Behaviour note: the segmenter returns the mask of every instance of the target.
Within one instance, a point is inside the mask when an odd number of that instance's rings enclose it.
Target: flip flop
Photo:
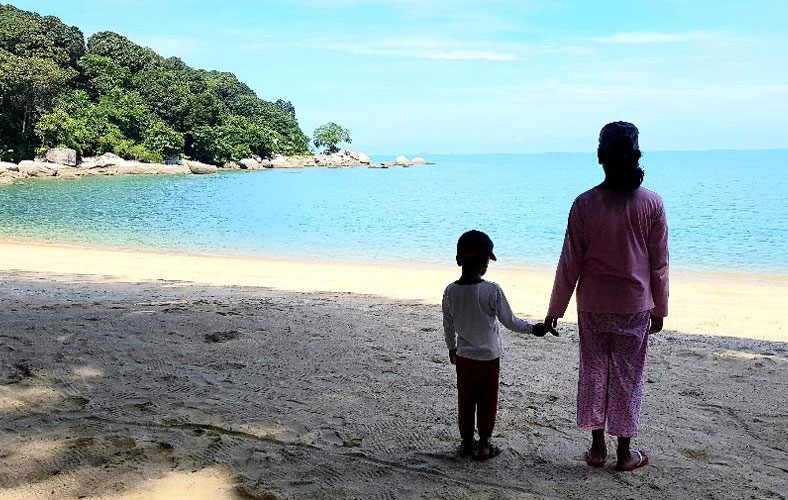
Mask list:
[[[637,463],[632,466],[628,468],[619,467],[617,464],[614,470],[619,471],[623,471],[628,472],[633,471],[644,466],[649,465],[650,461],[649,456],[645,453],[638,450],[634,450],[638,457]]]
[[[488,445],[489,452],[485,454],[480,453],[478,449],[475,455],[474,454],[474,459],[478,461],[484,461],[488,460],[497,456],[501,453],[501,449],[497,446],[493,444]]]
[[[472,456],[475,452],[477,444],[473,441],[468,443],[462,442],[458,447],[456,452],[458,456],[463,457]]]
[[[598,467],[596,468],[604,467],[605,463],[606,463],[607,457],[606,457],[600,462],[592,462],[590,456],[591,456],[590,451],[585,451],[587,452],[584,452],[582,457],[588,466],[593,467]]]

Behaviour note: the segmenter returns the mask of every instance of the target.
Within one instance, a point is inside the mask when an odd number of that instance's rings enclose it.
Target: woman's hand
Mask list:
[[[544,323],[550,333],[555,336],[559,336],[559,334],[556,330],[558,319],[554,317],[550,317],[549,315],[545,317]]]
[[[664,318],[651,315],[650,320],[650,324],[649,333],[652,334],[662,331],[663,327]]]

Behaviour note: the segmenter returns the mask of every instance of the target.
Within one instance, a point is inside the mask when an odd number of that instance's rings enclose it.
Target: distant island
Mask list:
[[[273,102],[262,99],[232,73],[191,68],[181,58],[163,56],[116,33],[107,31],[94,34],[86,41],[80,28],[66,25],[56,17],[25,11],[8,4],[0,4],[0,184],[19,178],[43,176],[74,177],[91,174],[144,173],[213,173],[217,168],[253,169],[281,167],[375,165],[366,154],[337,148],[339,142],[351,143],[349,131],[332,122],[315,129],[315,146],[326,146],[323,154],[312,154],[309,137],[300,128],[292,102],[280,98]]]

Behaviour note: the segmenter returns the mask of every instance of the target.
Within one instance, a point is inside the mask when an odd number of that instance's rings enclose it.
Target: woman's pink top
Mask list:
[[[654,316],[665,317],[668,313],[668,233],[666,216],[661,196],[642,187],[627,193],[605,188],[595,187],[576,198],[570,210],[566,235],[554,282],[548,315],[559,318],[563,316],[576,285],[578,311],[584,312],[630,314],[650,310]]]

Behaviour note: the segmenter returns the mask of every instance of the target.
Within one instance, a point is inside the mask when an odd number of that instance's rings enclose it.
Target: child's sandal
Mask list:
[[[479,446],[475,455],[474,456],[475,460],[482,461],[488,460],[497,456],[501,453],[501,449],[497,446],[493,444],[489,444],[486,446],[487,452],[482,454],[483,447]]]

